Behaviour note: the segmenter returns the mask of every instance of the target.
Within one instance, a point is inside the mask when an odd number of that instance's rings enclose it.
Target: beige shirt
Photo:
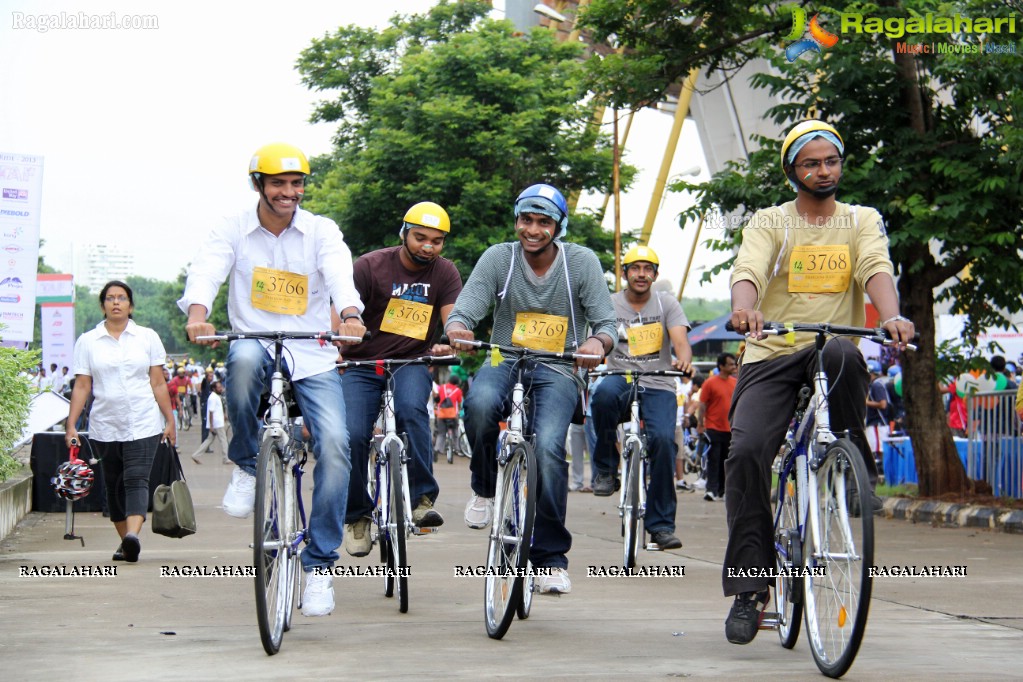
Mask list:
[[[864,292],[867,281],[875,274],[886,273],[893,277],[893,269],[888,251],[888,240],[880,214],[872,208],[836,203],[835,214],[820,226],[809,223],[798,214],[793,202],[757,211],[743,230],[742,242],[730,279],[730,286],[744,279],[753,282],[758,294],[757,306],[768,322],[822,322],[860,327],[865,323]],[[793,271],[793,251],[801,247],[821,247],[848,248],[848,286],[841,291],[790,292],[790,276]],[[780,336],[770,336],[760,341],[749,339],[742,362],[756,362],[793,353],[813,342],[813,334],[800,333],[792,345]],[[814,258],[814,248],[807,248],[795,260]],[[833,259],[836,251],[830,249],[828,259]]]

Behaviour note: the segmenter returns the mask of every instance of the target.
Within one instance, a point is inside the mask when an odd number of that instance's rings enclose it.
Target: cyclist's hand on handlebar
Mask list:
[[[360,339],[360,341],[339,340],[331,342],[337,347],[344,345],[352,345],[360,343],[366,332],[366,327],[360,322],[356,321],[343,322],[336,331],[336,335],[354,337]],[[355,321],[357,318],[348,318]]]
[[[471,347],[455,343],[457,340],[471,341],[475,340],[475,336],[473,332],[465,328],[456,328],[458,327],[446,330],[446,334],[450,342],[450,344],[454,349],[460,351],[475,350]]]
[[[583,369],[592,369],[598,366],[605,354],[603,342],[594,337],[588,339],[577,349],[576,353],[583,355],[591,355],[596,357],[586,358],[578,358],[574,361],[576,366]]]
[[[676,370],[683,372],[692,376],[693,374],[693,369],[690,360],[676,357],[672,361],[672,367]]]
[[[432,346],[430,352],[434,356],[447,356],[456,354],[456,350],[450,345],[439,343]]]
[[[883,327],[890,334],[894,346],[901,350],[905,350],[908,344],[914,341],[915,333],[915,326],[911,320],[899,317],[890,319]]]
[[[736,331],[757,340],[765,338],[763,334],[764,322],[763,314],[757,310],[753,310],[740,308],[733,311],[731,315],[730,321]]]
[[[191,321],[186,324],[186,334],[191,342],[200,345],[207,345],[215,348],[219,345],[219,341],[205,340],[195,340],[200,336],[212,336],[216,334],[215,326],[207,321]]]

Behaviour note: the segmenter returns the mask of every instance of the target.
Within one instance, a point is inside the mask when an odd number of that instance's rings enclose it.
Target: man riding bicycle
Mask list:
[[[458,270],[450,260],[440,257],[450,230],[450,220],[443,208],[433,202],[420,202],[406,211],[400,231],[401,245],[372,251],[360,257],[354,265],[354,284],[365,305],[363,316],[372,339],[344,352],[345,360],[392,359],[412,359],[432,353],[449,353],[451,348],[434,346],[432,342],[453,307],[462,285]],[[352,466],[346,520],[345,548],[352,556],[365,556],[371,549],[370,525],[374,504],[367,491],[368,453],[387,378],[368,367],[347,368],[342,378],[352,456]],[[393,372],[396,428],[407,434],[410,453],[408,467],[410,496],[413,506],[412,521],[418,527],[436,527],[444,524],[441,515],[432,507],[440,491],[432,470],[431,438],[427,405],[431,395],[432,379],[425,365],[408,365]]]
[[[568,224],[568,205],[561,193],[551,185],[539,184],[528,187],[518,197],[514,205],[516,241],[488,247],[474,268],[447,322],[446,331],[451,340],[473,340],[473,331],[495,304],[491,343],[593,355],[597,358],[576,361],[583,368],[595,367],[617,337],[613,308],[599,260],[590,249],[561,241]],[[572,588],[566,569],[571,536],[565,525],[568,488],[568,466],[565,455],[566,434],[577,404],[581,382],[573,376],[571,363],[546,360],[527,369],[526,389],[532,403],[528,417],[535,439],[539,478],[536,515],[530,561],[537,568],[551,568],[550,575],[536,577],[535,587],[540,593],[568,593]],[[484,528],[492,522],[497,474],[496,453],[499,429],[516,378],[510,362],[486,361],[476,376],[466,400],[466,428],[471,448],[472,496],[465,510],[465,523],[472,528]],[[585,337],[588,324],[592,335]]]
[[[774,542],[770,495],[771,465],[793,415],[799,389],[810,382],[817,369],[813,333],[771,337],[763,334],[763,322],[828,322],[841,325],[864,326],[864,290],[880,314],[881,324],[902,348],[914,337],[913,323],[901,317],[883,220],[875,209],[839,203],[835,200],[844,160],[844,142],[835,127],[816,119],[798,123],[787,135],[781,147],[781,168],[797,195],[794,201],[756,212],[747,225],[731,277],[732,323],[736,330],[749,335],[730,412],[732,440],[726,465],[725,500],[729,536],[722,573],[724,594],[735,598],[726,622],[726,637],[731,643],[744,644],[754,639],[772,580],[767,577],[729,577],[730,569],[745,576],[766,576],[774,566]],[[848,431],[864,457],[872,485],[878,476],[864,436],[867,372],[863,356],[852,342],[842,338],[824,346],[823,360],[830,387],[829,404],[831,427],[835,433]]]
[[[187,333],[190,340],[216,333],[207,319],[220,285],[230,276],[228,314],[234,332],[280,331],[321,331],[331,328],[331,300],[344,322],[336,333],[360,338],[366,331],[359,314],[363,306],[352,281],[351,254],[336,223],[299,208],[310,169],[305,155],[295,146],[277,143],[261,147],[251,159],[249,173],[253,189],[259,193],[258,206],[226,219],[215,228],[190,265],[185,291],[177,305],[188,314]],[[307,583],[303,595],[303,613],[308,616],[328,615],[335,607],[330,573],[313,570],[334,566],[342,540],[350,468],[349,445],[341,381],[335,367],[337,350],[313,340],[286,341],[286,359],[295,398],[310,431],[316,460],[311,514],[309,524],[310,542],[301,555]],[[243,519],[253,513],[261,417],[259,413],[260,395],[268,386],[272,365],[272,351],[255,339],[234,341],[228,349],[226,391],[229,420],[235,430],[229,446],[229,459],[237,465],[223,500],[223,509],[230,515]]]
[[[460,434],[459,421],[463,398],[463,393],[460,387],[460,379],[452,374],[445,383],[438,387],[435,398],[436,404],[434,408],[437,426],[437,433],[434,448],[436,452],[443,453],[445,449],[445,440],[450,437],[456,443],[455,448],[456,450]]]
[[[624,290],[611,296],[617,318],[619,342],[607,358],[608,369],[641,371],[662,370],[689,371],[693,353],[686,336],[690,325],[678,301],[667,292],[653,293],[653,285],[658,276],[659,258],[650,247],[634,246],[623,257],[622,264],[627,285]],[[644,524],[653,541],[662,549],[677,549],[683,543],[674,535],[677,500],[674,485],[675,444],[674,440],[677,404],[674,377],[648,376],[640,378],[640,413],[645,425],[650,476]],[[629,408],[631,387],[624,376],[606,376],[590,397],[596,436],[596,446],[593,460],[598,472],[593,487],[595,496],[610,496],[621,486],[618,477],[617,425]]]

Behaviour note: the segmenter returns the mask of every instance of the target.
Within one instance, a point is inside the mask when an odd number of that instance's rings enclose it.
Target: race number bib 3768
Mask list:
[[[790,293],[835,293],[847,291],[851,276],[851,263],[848,245],[834,245],[814,246],[807,245],[794,247],[790,258],[788,280]]]

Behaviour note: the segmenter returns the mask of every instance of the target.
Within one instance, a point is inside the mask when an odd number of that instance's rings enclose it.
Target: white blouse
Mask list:
[[[118,340],[109,335],[102,320],[94,329],[81,335],[74,346],[74,374],[91,376],[94,401],[90,414],[88,434],[94,440],[105,442],[126,442],[158,435],[164,431],[164,420],[156,401],[150,381],[150,367],[163,365],[166,361],[166,353],[160,337],[151,329],[139,326],[131,319]]]

